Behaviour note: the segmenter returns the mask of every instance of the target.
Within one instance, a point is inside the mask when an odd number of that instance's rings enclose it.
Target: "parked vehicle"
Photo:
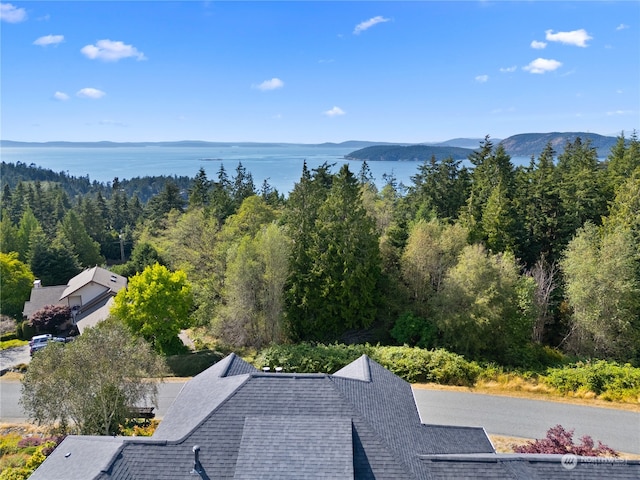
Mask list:
[[[61,337],[55,337],[50,334],[35,335],[29,342],[30,350],[30,355],[32,356],[38,351],[44,348],[48,343],[53,341],[58,342],[65,343],[68,341],[67,338]]]

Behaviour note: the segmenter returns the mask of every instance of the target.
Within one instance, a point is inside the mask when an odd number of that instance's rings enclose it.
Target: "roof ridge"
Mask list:
[[[360,411],[352,401],[343,392],[336,384],[333,377],[336,374],[326,376],[332,387],[351,409],[353,413],[352,420],[352,428],[356,428],[354,420],[356,418],[369,429],[380,443],[385,446],[387,452],[398,464],[402,466],[406,473],[412,477],[416,477],[416,475],[412,468],[398,455],[396,451],[379,432]],[[355,380],[351,378],[338,376],[337,378],[341,380]],[[359,358],[365,357],[370,360],[369,356],[364,355]],[[374,383],[371,379],[368,383],[372,384]]]
[[[358,358],[345,366],[333,374],[331,375],[338,377],[367,382],[372,382],[372,379],[370,362],[373,361],[368,355],[364,354]]]

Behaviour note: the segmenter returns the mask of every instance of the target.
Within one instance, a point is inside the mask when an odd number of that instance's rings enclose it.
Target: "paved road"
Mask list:
[[[575,429],[574,441],[587,434],[617,450],[629,453],[640,454],[640,414],[627,411],[567,404],[471,393],[421,389],[415,388],[414,394],[423,424],[435,424],[473,426],[483,426],[488,433],[528,438],[541,438],[545,436],[548,429],[559,423],[567,429]],[[18,403],[20,395],[20,381],[0,380],[0,422],[26,422],[25,416]],[[158,398],[159,404],[156,412],[159,419],[163,417],[184,383],[170,381],[160,385]]]
[[[30,346],[26,345],[25,346],[1,350],[0,351],[0,370],[2,370],[24,363],[26,364],[30,362],[29,347]]]
[[[590,435],[597,443],[598,439],[613,449],[629,453],[640,454],[640,413],[613,409],[592,407],[556,402],[551,402],[463,392],[421,389],[415,388],[414,395],[423,423],[469,426],[483,426],[488,433],[528,438],[543,438],[549,428],[559,424],[568,430],[574,429],[574,442],[578,442],[583,435]]]

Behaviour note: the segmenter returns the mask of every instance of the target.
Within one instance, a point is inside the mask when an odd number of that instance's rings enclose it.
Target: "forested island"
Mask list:
[[[21,164],[2,163],[0,241],[4,262],[11,256],[45,285],[64,284],[84,268],[102,265],[131,278],[158,263],[174,272],[183,272],[193,291],[193,305],[188,324],[234,348],[257,347],[301,341],[394,344],[447,349],[471,359],[513,366],[548,365],[564,355],[640,363],[640,143],[635,132],[629,139],[621,134],[602,162],[590,141],[577,138],[556,149],[550,141],[528,165],[515,167],[503,144],[495,145],[488,136],[463,160],[454,155],[424,159],[408,187],[399,186],[391,175],[380,190],[373,184],[366,161],[358,173],[345,166],[335,172],[328,163],[312,170],[303,166],[300,179],[288,198],[264,184],[258,188],[240,163],[235,171],[200,172],[194,178],[172,177],[116,179],[107,185]],[[30,282],[11,291],[12,303],[3,287],[3,313],[20,319],[21,303],[29,297]]]
[[[431,144],[401,145],[386,144],[382,145],[378,144],[364,147],[348,154],[344,157],[351,160],[382,161],[422,161],[429,160],[434,156],[438,162],[450,157],[456,160],[465,159],[472,153],[473,148],[461,147],[469,144],[469,139],[454,139],[446,142]],[[527,157],[541,155],[548,143],[555,149],[560,149],[579,138],[583,141],[588,141],[591,147],[595,149],[599,158],[605,158],[616,143],[616,138],[582,132],[573,132],[565,133],[553,132],[551,133],[529,133],[514,135],[495,143],[502,146],[507,154],[513,157]]]

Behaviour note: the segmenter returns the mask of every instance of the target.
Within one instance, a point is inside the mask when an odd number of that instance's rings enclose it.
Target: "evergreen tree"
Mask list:
[[[558,248],[563,249],[577,230],[588,221],[597,225],[601,224],[602,218],[607,212],[606,182],[602,166],[598,160],[596,149],[591,146],[589,141],[583,144],[579,136],[574,142],[568,142],[563,152],[558,158],[559,192],[563,213],[559,227],[560,231]]]
[[[2,210],[2,215],[0,221],[0,252],[4,253],[15,252],[17,253],[19,249],[18,234],[18,229],[16,225],[14,225],[7,210]]]
[[[78,258],[79,264],[83,267],[91,267],[103,264],[105,260],[100,254],[100,245],[90,237],[77,214],[71,209],[58,226],[58,237],[60,241],[70,246],[74,255]]]
[[[618,136],[615,144],[607,158],[607,175],[609,179],[609,188],[611,192],[615,192],[618,187],[627,180],[640,165],[640,141],[635,130],[628,142],[626,139],[623,132]]]
[[[481,144],[479,149],[468,157],[474,166],[472,174],[472,183],[469,196],[463,209],[461,221],[470,232],[470,239],[472,243],[478,242],[487,243],[489,234],[495,235],[495,225],[490,224],[484,225],[483,220],[489,199],[497,186],[501,188],[495,193],[491,213],[487,215],[487,221],[496,222],[496,206],[499,199],[502,203],[502,214],[507,215],[499,221],[504,225],[509,225],[511,229],[509,247],[513,247],[515,242],[520,236],[520,224],[512,207],[512,203],[515,197],[515,171],[510,158],[501,144],[494,150],[488,135]]]
[[[327,180],[330,175],[328,165],[324,164],[312,173],[304,161],[300,181],[296,183],[289,196],[282,220],[287,227],[288,236],[292,239],[292,244],[290,274],[286,289],[286,309],[290,336],[297,340],[305,338],[312,327],[316,313],[309,300],[315,297],[314,286],[311,281],[314,260],[311,254],[312,239],[315,232],[316,224],[319,208],[327,197],[332,180]]]
[[[16,241],[16,251],[18,252],[20,260],[24,262],[28,261],[30,254],[31,245],[30,244],[32,235],[36,232],[41,232],[44,236],[44,232],[40,224],[31,210],[28,206],[24,212],[19,222]]]
[[[239,161],[232,184],[231,195],[233,202],[237,209],[245,199],[256,194],[255,187],[251,173],[247,171],[245,167]]]
[[[223,164],[221,164],[217,174],[217,180],[213,183],[210,197],[211,213],[217,220],[220,227],[222,225],[225,219],[235,211],[232,198],[231,188],[231,184]]]
[[[461,162],[449,157],[439,162],[433,155],[430,161],[426,161],[418,167],[418,173],[411,177],[413,185],[409,190],[409,200],[414,206],[418,218],[428,220],[432,214],[438,218],[455,220],[458,216],[460,209],[465,203],[469,193],[470,179],[468,170],[464,167],[460,167]]]
[[[313,289],[308,299],[310,306],[315,313],[313,323],[305,325],[306,337],[312,339],[336,339],[347,330],[368,327],[375,319],[377,306],[376,289],[380,274],[380,265],[378,241],[373,220],[366,213],[361,202],[358,182],[349,170],[348,165],[344,165],[334,179],[329,195],[319,209],[310,249],[310,256],[313,260],[310,279]]]
[[[556,248],[556,244],[559,234],[559,223],[562,216],[562,209],[558,187],[559,181],[554,163],[554,151],[552,146],[549,142],[536,161],[527,172],[522,173],[523,180],[520,186],[520,191],[517,199],[518,203],[519,216],[524,219],[525,238],[520,249],[521,257],[527,265],[532,266],[539,259],[543,258],[552,263],[559,259],[561,251]]]
[[[192,185],[189,190],[189,195],[188,200],[189,208],[197,208],[209,206],[209,199],[210,195],[211,183],[207,178],[205,170],[201,167],[193,181]]]
[[[508,251],[515,252],[518,246],[518,227],[516,211],[505,187],[501,181],[493,189],[482,212],[482,224],[488,249],[493,252],[501,252]]]
[[[184,201],[180,193],[179,187],[172,181],[167,181],[162,192],[159,194],[151,198],[147,205],[147,212],[150,219],[155,222],[160,222],[167,214],[173,210],[180,212],[183,212]]]
[[[77,258],[73,252],[71,246],[60,241],[50,243],[41,229],[32,233],[30,241],[29,266],[35,277],[41,280],[44,286],[65,285],[71,278],[80,273],[81,269]]]

